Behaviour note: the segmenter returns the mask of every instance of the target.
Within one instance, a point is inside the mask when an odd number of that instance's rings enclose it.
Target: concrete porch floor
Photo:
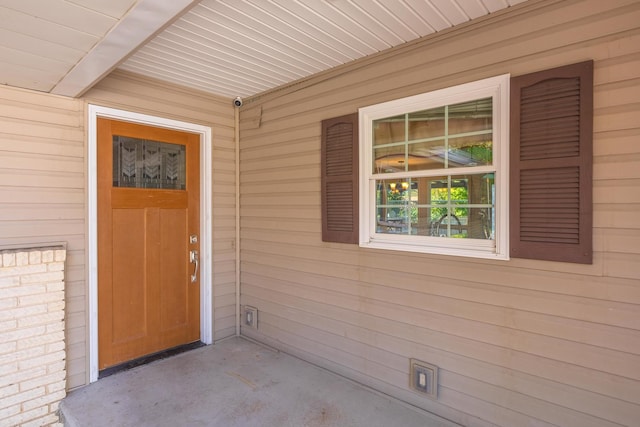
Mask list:
[[[70,393],[61,404],[61,413],[66,427],[138,426],[291,427],[339,426],[344,427],[387,427],[391,426],[418,427],[452,427],[457,425],[386,396],[296,358],[242,338],[233,338],[116,374]]]

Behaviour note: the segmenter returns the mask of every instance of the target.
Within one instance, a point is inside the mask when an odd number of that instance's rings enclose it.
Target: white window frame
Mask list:
[[[508,215],[509,171],[508,167],[509,97],[510,74],[505,74],[489,78],[417,95],[378,104],[359,109],[359,121],[360,195],[359,205],[360,213],[360,228],[359,247],[449,255],[508,260],[508,240],[509,220]],[[450,175],[458,175],[484,173],[490,172],[495,173],[495,209],[496,221],[495,240],[445,238],[425,236],[384,234],[376,232],[375,180],[442,175],[442,170],[373,174],[372,167],[373,122],[376,120],[418,111],[480,99],[489,97],[493,99],[493,164],[489,166],[464,167],[448,169],[446,173]]]

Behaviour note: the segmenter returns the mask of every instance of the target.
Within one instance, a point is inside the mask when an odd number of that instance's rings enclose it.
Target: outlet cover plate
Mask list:
[[[434,365],[414,359],[410,359],[410,388],[433,399],[437,399],[438,381],[438,367]]]
[[[256,329],[258,329],[258,309],[251,306],[245,305],[243,308],[242,318],[243,322],[242,322],[244,326]]]

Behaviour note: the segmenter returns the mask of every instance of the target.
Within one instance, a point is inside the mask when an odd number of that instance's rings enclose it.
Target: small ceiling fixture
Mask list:
[[[392,193],[402,193],[409,189],[409,183],[405,181],[404,181],[400,183],[400,188],[398,188],[398,183],[394,182],[393,182],[389,184],[389,188]]]

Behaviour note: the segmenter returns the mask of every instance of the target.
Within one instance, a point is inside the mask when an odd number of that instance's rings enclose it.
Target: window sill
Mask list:
[[[402,242],[392,241],[372,241],[360,242],[359,246],[363,248],[388,250],[410,252],[461,257],[501,260],[505,261],[509,260],[508,251],[496,252],[494,248],[490,249],[486,247],[473,247],[470,245],[461,245],[457,247],[450,247],[430,245],[420,245]]]

